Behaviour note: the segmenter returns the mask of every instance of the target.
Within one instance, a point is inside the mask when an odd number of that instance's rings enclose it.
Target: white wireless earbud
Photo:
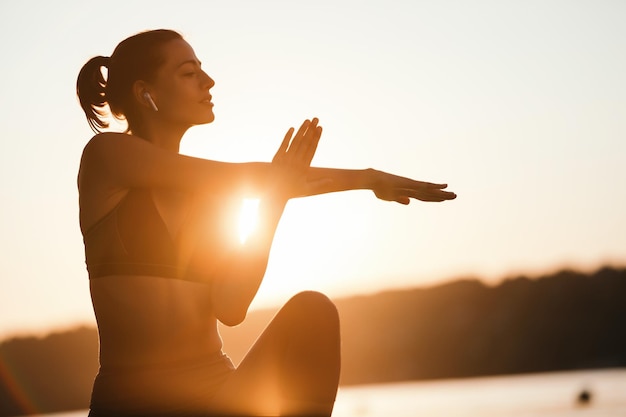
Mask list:
[[[145,92],[143,95],[144,99],[151,105],[152,109],[156,112],[158,111],[158,108],[152,98],[149,92]]]

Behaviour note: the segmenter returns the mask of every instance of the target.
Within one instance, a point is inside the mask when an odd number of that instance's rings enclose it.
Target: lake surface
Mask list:
[[[566,372],[445,380],[383,384],[340,388],[333,417],[413,417],[417,416],[440,417],[616,417],[626,417],[626,369],[610,369]],[[73,412],[48,414],[45,417],[86,417],[87,410]],[[590,401],[584,405],[576,400],[583,389],[591,394]]]

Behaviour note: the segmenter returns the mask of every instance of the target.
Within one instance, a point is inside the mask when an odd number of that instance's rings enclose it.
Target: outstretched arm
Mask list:
[[[414,180],[407,178],[372,169],[357,170],[310,167],[307,174],[307,182],[308,186],[302,189],[298,197],[308,196],[343,191],[364,189],[373,191],[378,198],[388,201],[393,201],[403,204],[409,204],[410,199],[431,202],[440,202],[456,198],[456,194],[445,190],[447,184],[439,184]]]

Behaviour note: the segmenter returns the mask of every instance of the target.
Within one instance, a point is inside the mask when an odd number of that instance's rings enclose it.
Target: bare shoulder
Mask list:
[[[80,161],[79,172],[79,187],[81,183],[81,178],[83,179],[93,169],[97,167],[98,161],[101,157],[103,147],[110,146],[110,139],[117,139],[117,136],[122,134],[110,132],[96,134],[90,139],[84,147]]]
[[[142,153],[151,147],[148,142],[136,136],[130,134],[115,132],[103,132],[95,135],[88,141],[83,150],[80,163],[80,172],[95,170],[101,173],[104,171],[110,171],[116,169],[123,164],[134,164],[137,152]]]
[[[104,133],[99,133],[92,137],[85,146],[83,151],[83,155],[87,154],[96,153],[104,149],[108,149],[118,147],[126,143],[131,143],[140,138],[129,134],[117,132],[102,132]]]
[[[128,191],[127,187],[120,186],[115,180],[112,168],[115,162],[111,161],[111,147],[120,146],[114,142],[127,141],[130,135],[121,133],[108,132],[98,134],[91,138],[85,146],[82,155],[78,175],[78,181],[81,229],[88,228],[116,206]]]
[[[79,190],[88,184],[90,188],[102,184],[111,185],[106,183],[111,181],[110,174],[116,164],[116,159],[124,152],[124,144],[127,142],[132,142],[133,138],[139,139],[128,134],[115,132],[103,132],[95,135],[88,141],[83,150],[80,162],[78,177]]]

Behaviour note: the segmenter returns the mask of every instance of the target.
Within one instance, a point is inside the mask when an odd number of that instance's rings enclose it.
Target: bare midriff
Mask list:
[[[123,275],[113,275],[90,280],[90,289],[100,337],[100,358],[101,372],[118,369],[147,368],[171,364],[201,361],[220,352],[222,347],[222,342],[217,329],[217,321],[212,311],[210,299],[210,288],[208,284],[151,276]]]

